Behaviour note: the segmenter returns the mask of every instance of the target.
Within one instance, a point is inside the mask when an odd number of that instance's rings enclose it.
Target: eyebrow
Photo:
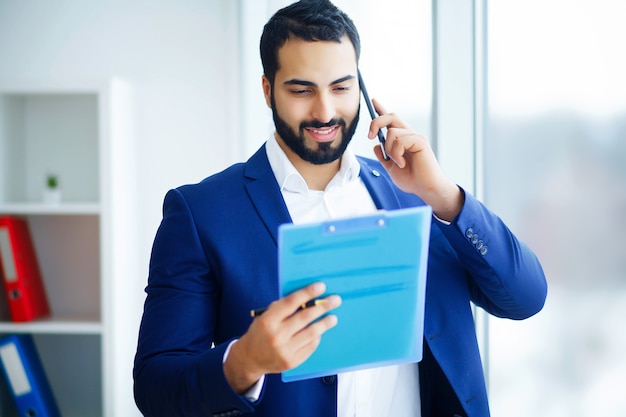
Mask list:
[[[297,85],[315,87],[319,87],[314,83],[310,81],[297,79],[292,79],[284,82],[283,85]],[[353,75],[347,75],[331,82],[329,85],[334,85],[339,84],[346,81],[351,80],[357,78]]]

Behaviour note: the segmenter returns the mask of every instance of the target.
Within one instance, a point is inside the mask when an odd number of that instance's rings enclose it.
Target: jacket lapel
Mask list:
[[[394,191],[394,186],[384,170],[379,164],[374,166],[366,159],[361,157],[357,157],[361,167],[360,176],[369,192],[377,208],[380,209],[392,210],[401,208],[400,203]]]
[[[247,182],[245,186],[247,192],[259,216],[264,223],[276,244],[278,240],[277,236],[278,228],[281,224],[293,222],[291,218],[268,160],[264,144],[247,162],[244,172]]]
[[[247,181],[245,188],[259,216],[262,220],[276,244],[278,242],[277,233],[279,225],[286,223],[293,223],[268,160],[264,144],[247,162],[244,172]],[[360,175],[376,206],[380,209],[392,210],[402,208],[395,194],[393,185],[381,166],[371,164],[366,158],[358,157],[361,168]]]

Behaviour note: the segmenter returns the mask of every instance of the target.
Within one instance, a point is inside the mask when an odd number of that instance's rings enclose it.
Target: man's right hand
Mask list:
[[[328,302],[304,309],[299,309],[303,304],[322,295],[326,289],[324,283],[314,283],[270,304],[267,310],[260,316],[255,318],[245,334],[233,344],[224,365],[225,376],[235,391],[241,394],[254,385],[264,374],[279,373],[298,366],[312,354],[320,343],[322,334],[337,324],[337,317],[331,314],[321,317],[341,304],[341,298],[335,294],[325,298]]]

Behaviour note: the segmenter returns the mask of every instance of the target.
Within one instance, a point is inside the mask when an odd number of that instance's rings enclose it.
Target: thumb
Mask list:
[[[377,144],[374,148],[373,150],[375,155],[380,163],[388,170],[394,162],[390,159],[389,160],[385,160],[383,153],[382,154],[381,144]]]

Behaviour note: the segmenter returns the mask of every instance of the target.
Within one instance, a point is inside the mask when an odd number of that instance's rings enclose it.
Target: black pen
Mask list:
[[[371,101],[368,94],[359,69],[358,69],[358,80],[360,85],[361,91],[365,100],[368,110],[373,121],[377,117]],[[377,133],[379,141],[381,145],[382,154],[385,160],[389,160],[389,157],[386,152],[385,145],[386,140],[383,133],[380,128]]]
[[[324,304],[328,301],[325,299],[315,299],[301,305],[298,309],[298,311],[301,310],[311,307]],[[267,309],[268,308],[261,308],[259,309],[254,309],[250,311],[250,314],[252,318],[259,316],[264,313]]]

